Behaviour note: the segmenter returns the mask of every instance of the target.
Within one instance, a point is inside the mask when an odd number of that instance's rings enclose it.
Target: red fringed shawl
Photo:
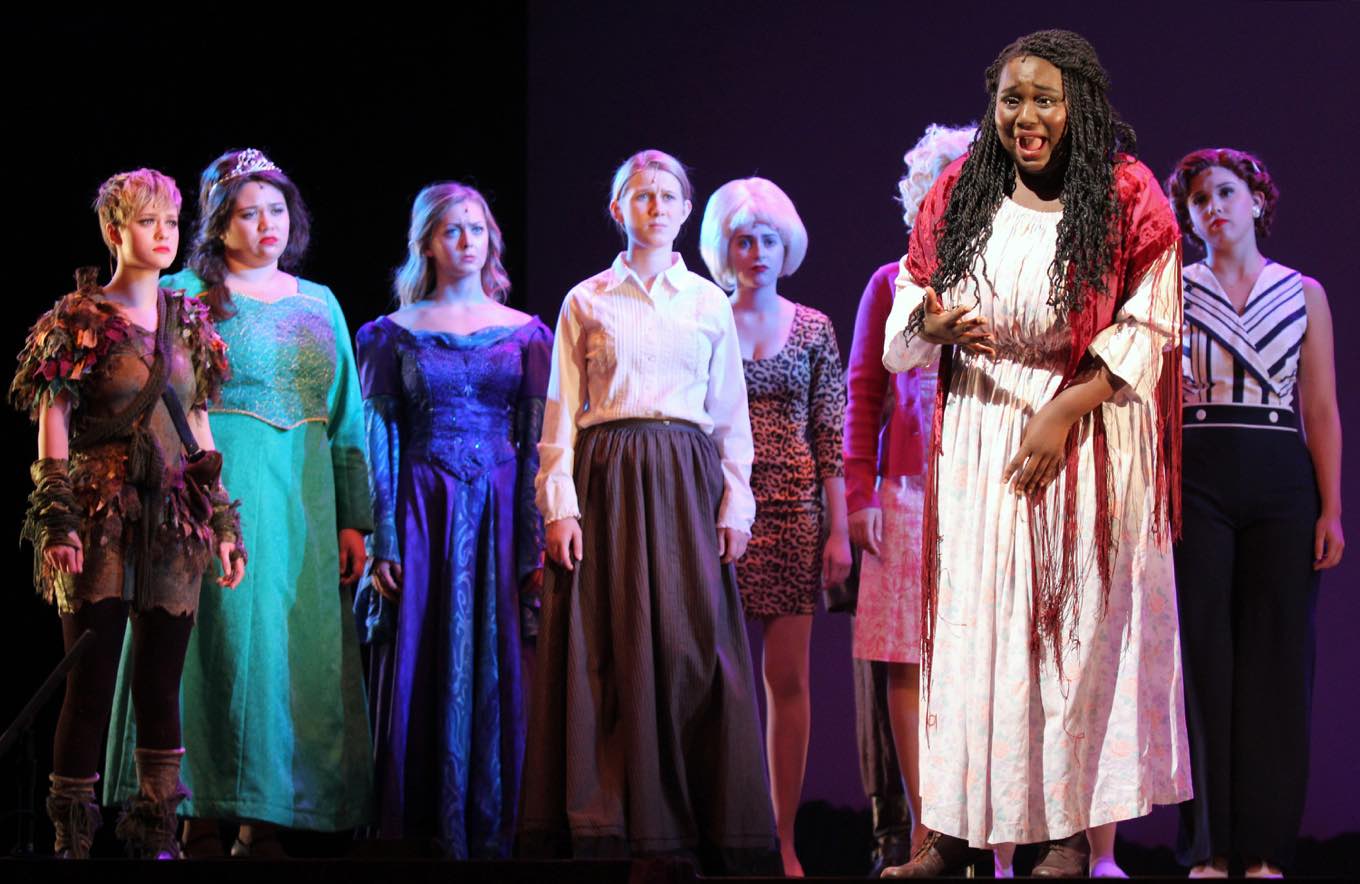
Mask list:
[[[1047,644],[1058,672],[1062,674],[1062,650],[1066,641],[1075,641],[1079,613],[1079,589],[1086,563],[1077,562],[1078,537],[1084,533],[1094,538],[1099,576],[1104,594],[1108,596],[1113,548],[1110,519],[1112,490],[1102,408],[1097,408],[1073,425],[1066,439],[1066,465],[1058,480],[1057,512],[1050,512],[1045,498],[1030,501],[1031,585],[1031,654],[1036,667]],[[1115,180],[1121,211],[1116,223],[1114,264],[1101,289],[1086,291],[1083,310],[1068,313],[1071,347],[1058,393],[1080,378],[1095,364],[1087,350],[1098,333],[1113,324],[1117,312],[1166,249],[1179,246],[1180,235],[1175,218],[1150,169],[1132,158],[1122,155],[1116,159]],[[1175,343],[1163,349],[1161,373],[1156,389],[1157,449],[1154,453],[1155,491],[1154,529],[1162,538],[1179,536],[1180,523],[1181,358],[1177,326]],[[943,416],[952,379],[953,351],[942,347],[924,510],[922,570],[922,663],[927,691],[932,659],[940,563],[938,501],[938,462],[942,448]],[[961,158],[946,168],[925,199],[912,232],[905,266],[914,283],[925,288],[939,265],[936,250],[947,205],[966,158]],[[1088,433],[1092,436],[1094,469],[1102,487],[1096,495],[1095,525],[1080,525],[1077,520],[1078,460],[1081,439]],[[1061,532],[1051,530],[1053,516],[1060,518]],[[1175,294],[1179,310],[1179,272]]]

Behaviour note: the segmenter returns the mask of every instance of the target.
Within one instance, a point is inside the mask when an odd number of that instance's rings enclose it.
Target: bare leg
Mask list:
[[[185,818],[181,838],[182,848],[186,857],[193,859],[219,857],[224,856],[220,836],[218,821],[214,819]]]
[[[992,845],[994,868],[994,878],[1014,878],[1013,859],[1016,844],[1010,842]]]
[[[261,858],[283,858],[287,856],[278,839],[279,827],[275,824],[256,821],[240,825],[236,843],[232,849],[232,856],[249,856]]]
[[[919,664],[888,663],[888,707],[896,753],[906,786],[906,796],[912,815],[911,847],[913,854],[924,838],[925,828],[920,824],[921,811],[919,759]]]
[[[809,647],[812,618],[809,614],[769,618],[764,624],[763,673],[767,703],[766,743],[771,785],[771,795],[785,876],[800,877],[804,874],[795,852],[794,825],[803,787],[810,730]]]
[[[1087,829],[1087,837],[1090,848],[1089,865],[1089,873],[1091,877],[1127,878],[1127,874],[1119,867],[1114,857],[1114,848],[1117,823],[1109,823]]]

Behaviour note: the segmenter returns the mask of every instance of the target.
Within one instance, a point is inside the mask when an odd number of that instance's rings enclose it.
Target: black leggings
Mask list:
[[[94,643],[68,674],[65,695],[54,738],[53,772],[66,777],[90,777],[98,771],[104,737],[107,731],[128,614],[126,602],[116,598],[83,605],[73,613],[61,615],[64,645],[68,651],[87,628],[95,632]],[[190,615],[174,616],[160,608],[132,615],[132,696],[139,748],[174,749],[181,745],[179,697],[180,680],[193,621]]]
[[[855,658],[852,662],[853,683],[855,693],[856,737],[861,778],[866,797],[886,799],[906,794],[903,777],[898,764],[887,699],[888,663]]]

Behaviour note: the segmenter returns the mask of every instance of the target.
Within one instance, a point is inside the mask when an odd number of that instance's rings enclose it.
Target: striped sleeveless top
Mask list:
[[[1292,408],[1301,346],[1307,325],[1302,273],[1269,260],[1250,292],[1243,312],[1239,315],[1208,266],[1201,261],[1183,268],[1184,322],[1182,343],[1183,399],[1185,404],[1232,403]]]

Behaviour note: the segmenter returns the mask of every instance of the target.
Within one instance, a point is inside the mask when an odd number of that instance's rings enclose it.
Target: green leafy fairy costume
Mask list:
[[[214,401],[229,373],[225,345],[213,328],[205,305],[163,288],[158,296],[159,330],[145,330],[126,319],[95,284],[93,270],[77,274],[78,290],[63,297],[33,325],[21,354],[10,390],[11,403],[34,419],[60,395],[70,403],[70,457],[67,469],[76,508],[55,521],[41,518],[44,506],[66,508],[70,504],[34,499],[23,535],[35,545],[35,587],[64,614],[85,604],[117,597],[129,598],[138,609],[161,608],[176,616],[197,611],[200,582],[213,554],[212,503],[209,494],[185,478],[185,451],[161,395],[167,381],[186,413]],[[40,553],[53,524],[78,532],[84,552],[84,570],[79,574],[60,573],[43,565]],[[37,472],[60,461],[39,461],[33,468]]]

